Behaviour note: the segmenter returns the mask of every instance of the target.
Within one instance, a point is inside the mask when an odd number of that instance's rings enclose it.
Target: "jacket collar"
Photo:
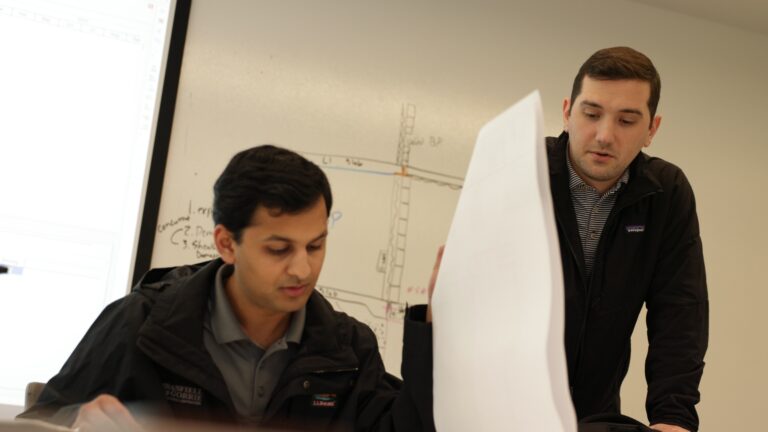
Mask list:
[[[224,263],[220,259],[188,266],[151,270],[133,291],[149,289],[161,290],[145,325],[161,327],[179,339],[192,346],[203,348],[202,324],[218,270]],[[304,333],[302,339],[308,339],[302,346],[301,352],[313,354],[341,350],[341,340],[346,339],[346,331],[339,332],[337,315],[328,301],[316,291],[311,294],[306,306],[306,313]]]
[[[174,268],[153,270],[146,275],[135,290],[162,290],[146,321],[139,331],[138,345],[141,350],[160,365],[204,387],[219,399],[232,405],[224,380],[204,346],[203,339],[203,325],[210,295],[215,283],[216,273],[224,261],[217,259],[209,262]],[[360,362],[349,344],[351,327],[339,319],[329,302],[317,292],[313,292],[307,303],[304,331],[294,363],[288,367],[296,373],[303,373],[309,370],[327,370],[343,368],[356,368]]]
[[[548,137],[546,141],[546,147],[549,165],[550,185],[556,220],[566,239],[568,247],[575,258],[581,274],[584,274],[583,265],[584,261],[583,250],[579,234],[576,216],[570,196],[569,175],[566,158],[566,152],[568,141],[568,134],[564,132],[558,138]]]
[[[217,259],[208,262],[174,268],[162,269],[148,273],[142,281],[137,289],[162,289],[151,312],[145,325],[157,326],[164,329],[180,340],[191,346],[198,347],[203,347],[202,325],[208,307],[211,291],[214,287],[216,274],[223,261]]]
[[[211,289],[213,288],[216,272],[223,262],[219,259],[205,263],[168,269],[153,270],[144,277],[137,289],[142,290],[160,289],[161,291],[145,322],[139,330],[137,341],[138,347],[157,364],[174,373],[203,387],[215,397],[231,407],[233,405],[223,377],[205,348],[203,342],[203,326]]]
[[[629,166],[629,181],[626,188],[623,187],[616,204],[618,208],[628,205],[650,194],[664,191],[656,174],[650,171],[647,166],[651,158],[641,151]],[[569,136],[566,131],[556,138],[547,138],[547,145],[551,186],[554,196],[562,196],[566,197],[570,195],[559,193],[555,194],[555,190],[561,191],[563,181],[567,190],[569,178],[566,157]]]

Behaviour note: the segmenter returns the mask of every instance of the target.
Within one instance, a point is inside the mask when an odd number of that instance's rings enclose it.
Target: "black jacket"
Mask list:
[[[628,370],[630,355],[630,338],[642,306],[646,303],[649,347],[646,363],[648,390],[646,406],[650,422],[676,424],[691,430],[697,430],[699,420],[694,406],[699,400],[698,386],[702,375],[708,338],[708,301],[701,242],[693,192],[682,171],[677,167],[660,159],[640,153],[630,166],[630,181],[620,192],[600,238],[591,279],[587,280],[577,223],[571,199],[566,154],[568,135],[564,133],[559,137],[547,139],[550,179],[559,236],[564,276],[566,308],[565,342],[572,397],[579,419],[595,414],[620,411],[620,386]]]
[[[135,400],[154,414],[189,420],[237,422],[237,415],[223,378],[203,344],[203,322],[216,271],[223,262],[216,260],[203,264],[150,271],[130,295],[109,305],[92,326],[59,373],[48,382],[37,403],[20,417],[41,419],[62,424],[71,424],[80,405],[103,393],[112,394],[130,407]],[[425,314],[425,307],[411,308],[406,319],[402,372],[405,383],[385,372],[375,336],[369,327],[336,310],[318,293],[314,292],[307,303],[305,329],[296,355],[283,373],[266,409],[263,426],[302,429],[401,431],[433,430],[431,326],[414,320]]]

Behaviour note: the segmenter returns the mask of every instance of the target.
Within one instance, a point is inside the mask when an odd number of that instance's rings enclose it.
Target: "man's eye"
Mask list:
[[[620,119],[620,123],[624,125],[632,125],[636,123],[636,120],[630,119]]]
[[[268,253],[278,256],[279,255],[283,255],[289,252],[290,251],[290,247],[285,247],[283,248],[267,248]]]
[[[587,118],[592,119],[596,119],[600,116],[598,114],[591,112],[585,112],[584,114]]]
[[[307,246],[307,250],[311,252],[313,251],[317,251],[322,249],[324,245],[321,243],[319,244],[311,244]]]

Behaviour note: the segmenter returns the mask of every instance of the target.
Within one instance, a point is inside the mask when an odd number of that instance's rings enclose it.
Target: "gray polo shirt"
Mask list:
[[[629,171],[626,169],[616,184],[603,194],[599,193],[595,188],[585,183],[572,167],[568,150],[566,150],[567,162],[572,203],[575,211],[583,252],[587,277],[591,278],[595,255],[601,234],[608,217],[615,203],[619,189],[629,181]]]
[[[245,421],[256,423],[260,421],[280,376],[294,355],[301,340],[305,322],[305,308],[293,313],[290,324],[284,336],[265,349],[252,341],[244,332],[232,309],[224,288],[226,279],[233,273],[232,265],[223,265],[216,274],[215,286],[209,302],[209,307],[204,324],[204,344],[223,376],[237,412]]]

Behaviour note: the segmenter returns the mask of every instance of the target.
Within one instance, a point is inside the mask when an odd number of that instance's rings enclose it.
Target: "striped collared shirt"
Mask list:
[[[594,263],[595,255],[601,234],[608,217],[616,201],[618,190],[629,181],[629,170],[625,170],[623,174],[616,184],[602,195],[594,188],[584,182],[574,170],[571,163],[568,148],[566,152],[569,175],[569,185],[571,193],[571,198],[576,217],[584,256],[587,279],[591,277]]]

